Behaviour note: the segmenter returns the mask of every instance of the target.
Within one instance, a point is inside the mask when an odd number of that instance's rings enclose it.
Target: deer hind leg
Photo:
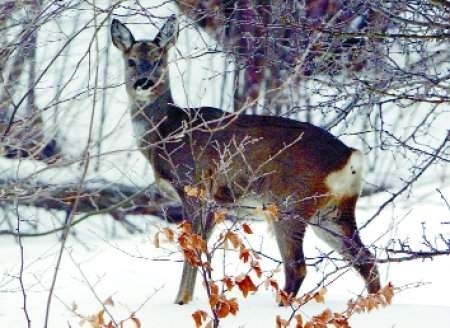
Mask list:
[[[273,227],[283,262],[285,275],[285,285],[284,290],[287,294],[295,297],[306,275],[306,267],[303,249],[303,242],[305,230],[305,224],[301,219],[295,218],[291,218],[273,222]]]
[[[213,230],[213,213],[206,211],[205,213],[201,213],[201,207],[198,202],[191,200],[184,200],[183,205],[186,217],[191,219],[193,233],[201,235],[203,239],[207,242]],[[183,264],[183,268],[181,280],[175,303],[181,305],[189,303],[192,299],[194,291],[197,274],[197,267],[190,265],[188,261],[185,259]]]
[[[366,246],[362,242],[357,229],[355,217],[355,207],[357,196],[349,198],[341,201],[336,210],[331,209],[324,213],[319,214],[314,221],[313,229],[317,235],[327,243],[331,247],[342,255],[353,267],[361,276],[364,280],[369,293],[376,293],[380,288],[380,284],[379,275],[376,264],[376,259]]]

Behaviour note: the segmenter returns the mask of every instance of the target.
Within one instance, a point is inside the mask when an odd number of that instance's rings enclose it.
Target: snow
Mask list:
[[[70,309],[76,304],[76,313],[85,316],[96,314],[101,310],[101,302],[111,296],[116,305],[107,307],[117,322],[135,314],[145,327],[194,327],[191,313],[200,309],[208,312],[208,303],[199,275],[193,302],[185,306],[173,305],[182,269],[181,255],[176,246],[161,238],[161,248],[155,248],[153,241],[155,233],[167,225],[157,218],[133,217],[133,221],[146,228],[145,234],[131,236],[119,229],[115,238],[106,237],[104,222],[110,222],[111,218],[98,216],[75,228],[65,249],[52,304],[49,327],[78,327],[82,319]],[[352,327],[400,327],[411,328],[424,326],[445,327],[450,324],[450,309],[448,277],[449,257],[443,257],[430,260],[380,265],[383,284],[391,281],[397,288],[409,284],[417,286],[405,290],[394,296],[394,305],[366,314],[355,315],[351,321]],[[362,231],[362,238],[368,244],[374,243],[382,248],[390,238],[409,238],[415,241],[421,235],[420,222],[426,218],[430,235],[441,233],[446,237],[450,234],[439,223],[449,219],[448,210],[440,203],[438,197],[428,196],[427,201],[411,208],[405,200],[403,205],[389,208],[376,220]],[[27,296],[27,308],[32,321],[32,327],[42,326],[51,279],[60,243],[55,236],[23,239],[25,268],[23,277]],[[19,247],[13,238],[1,237],[0,242],[0,327],[24,327],[23,299],[18,280],[20,261]],[[228,317],[222,321],[222,327],[274,327],[277,314],[286,319],[290,313],[290,309],[277,307],[273,291],[260,286],[258,292],[245,298],[238,292],[232,292],[238,299],[240,309],[236,317]],[[299,311],[305,319],[317,314],[327,307],[335,311],[343,310],[347,301],[363,292],[363,282],[353,271],[348,271],[327,287],[326,305],[309,302]],[[276,259],[280,258],[274,238],[264,222],[251,221],[250,225],[255,233],[248,236],[248,245]],[[223,276],[222,267],[224,262],[227,275],[235,276],[246,271],[247,267],[240,262],[236,253],[228,250],[225,259],[221,250],[213,258],[214,277],[219,278]],[[311,266],[300,292],[310,291],[325,273],[333,269],[328,262],[317,271]],[[308,230],[305,241],[305,252],[308,258],[330,250]],[[377,198],[361,200],[357,215],[360,223],[371,214],[382,199],[382,195]],[[275,270],[278,264],[268,259],[261,258],[262,270]],[[281,285],[283,278],[281,270],[274,275]],[[448,195],[450,187],[442,191]]]
[[[155,248],[152,240],[156,232],[166,224],[155,218],[134,217],[132,221],[144,228],[146,234],[130,236],[112,223],[111,217],[96,216],[77,226],[65,249],[52,304],[49,327],[78,327],[81,320],[71,309],[76,304],[76,312],[85,316],[96,314],[101,308],[101,302],[111,296],[116,305],[107,307],[117,322],[135,312],[145,327],[194,327],[191,313],[199,309],[208,311],[208,302],[199,278],[193,303],[183,306],[173,305],[182,269],[181,255],[175,245],[162,242],[162,248]],[[92,84],[96,56],[78,62],[85,53],[92,36],[92,28],[80,34],[63,55],[56,60],[36,90],[37,101],[40,108],[51,106],[56,101],[75,97],[73,101],[61,103],[58,109],[43,112],[49,133],[59,133],[64,159],[74,159],[74,164],[55,164],[50,168],[35,161],[14,161],[0,158],[0,176],[62,184],[76,182],[81,175],[79,156],[85,145],[91,110],[96,109],[95,124],[98,129],[102,101],[93,106]],[[390,281],[396,286],[417,285],[396,295],[392,306],[367,314],[356,315],[351,322],[353,327],[450,327],[450,287],[448,280],[450,262],[448,256],[433,259],[381,265],[381,277],[384,284]],[[450,227],[450,213],[436,191],[437,186],[450,200],[450,188],[445,186],[448,167],[442,165],[433,167],[419,182],[419,187],[387,208],[361,232],[365,244],[386,247],[392,239],[410,240],[414,249],[422,249],[422,222],[426,222],[427,234],[433,239],[440,234],[449,239]],[[152,181],[152,172],[134,143],[127,107],[120,53],[112,48],[109,54],[110,69],[107,82],[100,79],[99,91],[107,95],[102,159],[99,171],[89,170],[87,180],[102,178],[142,186]],[[180,34],[176,51],[172,50],[170,73],[175,102],[182,106],[207,105],[230,109],[232,97],[219,98],[222,89],[232,90],[232,77],[223,82],[224,59],[222,55],[204,56],[194,59],[180,59],[187,54],[194,55],[213,45],[206,35],[186,32],[187,28]],[[27,307],[33,326],[42,328],[51,279],[60,245],[59,236],[24,239],[24,283],[26,287]],[[18,279],[20,264],[20,248],[12,237],[0,236],[0,327],[26,327],[23,309],[23,298]],[[240,308],[237,316],[223,319],[222,327],[274,327],[276,314],[286,318],[291,311],[277,306],[272,292],[261,286],[256,294],[244,298],[236,292]],[[67,12],[55,21],[44,25],[39,36],[38,71],[43,69],[68,39],[60,30],[70,36],[91,17],[81,15],[75,19],[79,9]],[[328,287],[325,306],[313,302],[304,306],[300,312],[306,319],[327,307],[335,311],[344,309],[347,301],[363,292],[363,282],[353,271],[348,271]],[[396,154],[394,149],[381,153],[374,151],[366,155],[366,162],[376,163],[377,170],[367,177],[369,182],[389,181],[394,191],[416,159],[410,158],[402,159],[403,153]],[[276,259],[280,259],[274,238],[263,222],[250,222],[255,234],[249,237],[249,244]],[[375,197],[364,199],[358,204],[357,222],[362,225],[390,195],[381,193]],[[420,143],[432,148],[439,143],[448,126],[448,119],[441,119],[428,128]],[[301,292],[310,291],[324,275],[335,267],[328,261],[316,270],[310,267]],[[309,258],[328,252],[327,246],[308,230],[305,241],[305,252]],[[59,215],[41,210],[20,208],[22,218],[34,220],[45,225],[51,215]],[[99,33],[100,65],[99,76],[103,76],[106,61],[105,44],[110,42],[106,25]],[[231,250],[226,256],[226,273],[237,276],[245,269]],[[398,119],[395,107],[386,114],[386,121],[393,124],[383,127],[392,132],[409,131]],[[427,112],[421,108],[410,109],[409,129],[413,129]],[[149,23],[132,29],[138,38],[156,34],[156,28]],[[223,256],[220,251],[214,258],[217,278],[221,276]],[[267,259],[261,259],[262,270],[274,270],[278,265]],[[361,126],[338,128],[349,134]],[[54,86],[60,71],[64,72],[58,85],[67,85],[63,88]],[[348,143],[354,145],[355,137],[341,135]],[[155,16],[167,16],[169,10],[158,12]],[[282,272],[278,272],[275,277],[282,283]],[[441,185],[435,183],[437,176],[442,176]],[[2,214],[0,228],[5,229]],[[449,118],[449,112],[438,117]],[[109,237],[116,228],[116,237]],[[385,256],[380,250],[378,257]]]

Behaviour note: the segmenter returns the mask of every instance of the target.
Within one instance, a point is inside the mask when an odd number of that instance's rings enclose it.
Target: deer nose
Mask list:
[[[153,81],[147,78],[139,78],[134,84],[133,88],[137,90],[139,88],[146,90],[154,86],[155,84]]]
[[[134,83],[133,88],[135,89],[139,89],[137,88],[141,87],[147,83],[148,79],[146,78],[141,78],[139,79]]]

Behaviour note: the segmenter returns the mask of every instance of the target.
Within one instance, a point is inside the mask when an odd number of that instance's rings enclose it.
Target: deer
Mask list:
[[[361,276],[369,293],[377,293],[380,289],[380,280],[375,257],[361,240],[356,224],[355,207],[360,194],[363,176],[363,155],[361,151],[347,146],[326,130],[309,123],[281,117],[230,113],[214,107],[183,108],[176,105],[172,96],[168,72],[169,62],[169,50],[175,45],[179,30],[177,16],[171,15],[152,39],[136,40],[127,26],[114,18],[110,30],[113,45],[122,53],[125,69],[125,85],[128,96],[132,123],[139,148],[152,167],[156,184],[167,197],[182,202],[184,218],[192,224],[192,231],[208,239],[214,227],[214,221],[210,212],[205,215],[199,199],[186,194],[185,186],[204,186],[208,195],[218,204],[232,208],[250,208],[244,204],[263,206],[275,203],[281,209],[279,218],[271,222],[283,264],[285,281],[283,290],[289,295],[296,295],[306,275],[306,264],[303,249],[303,240],[307,226],[311,226],[318,236],[342,256]],[[180,283],[175,303],[182,305],[192,300],[198,270],[185,259]]]

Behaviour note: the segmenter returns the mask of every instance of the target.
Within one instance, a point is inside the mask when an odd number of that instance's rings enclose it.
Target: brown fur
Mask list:
[[[161,186],[174,188],[166,192],[174,194],[183,202],[186,218],[192,222],[194,231],[208,238],[213,227],[211,212],[204,217],[201,212],[202,206],[200,199],[185,196],[184,186],[202,187],[218,204],[237,204],[244,198],[252,198],[263,204],[277,203],[283,214],[273,225],[285,269],[285,291],[294,295],[298,292],[306,272],[303,250],[303,240],[306,224],[314,221],[319,228],[322,219],[331,229],[320,233],[341,253],[348,259],[365,280],[371,293],[379,290],[379,281],[373,257],[361,241],[357,232],[354,211],[359,191],[351,191],[350,198],[345,189],[342,195],[332,194],[326,182],[328,176],[334,172],[346,179],[333,179],[338,182],[361,178],[360,167],[350,167],[350,161],[355,152],[325,130],[310,124],[279,117],[247,115],[232,115],[215,108],[208,107],[194,108],[181,108],[173,104],[167,71],[167,48],[156,49],[153,43],[146,41],[135,42],[123,52],[125,61],[132,58],[137,64],[135,69],[127,67],[127,90],[130,96],[133,123],[137,128],[140,147],[154,169],[156,181],[163,182]],[[182,280],[176,302],[181,305],[191,300],[196,276],[196,270],[185,261]],[[139,69],[141,63],[146,64],[149,69],[146,79],[155,82],[153,87],[148,90],[148,101],[137,100],[136,95],[139,88],[135,88],[135,81],[145,75]],[[113,35],[124,35],[130,39],[124,26],[116,22],[112,28]],[[345,188],[345,183],[333,189]],[[359,186],[359,180],[355,180],[355,186]],[[120,37],[115,43],[121,43]]]

